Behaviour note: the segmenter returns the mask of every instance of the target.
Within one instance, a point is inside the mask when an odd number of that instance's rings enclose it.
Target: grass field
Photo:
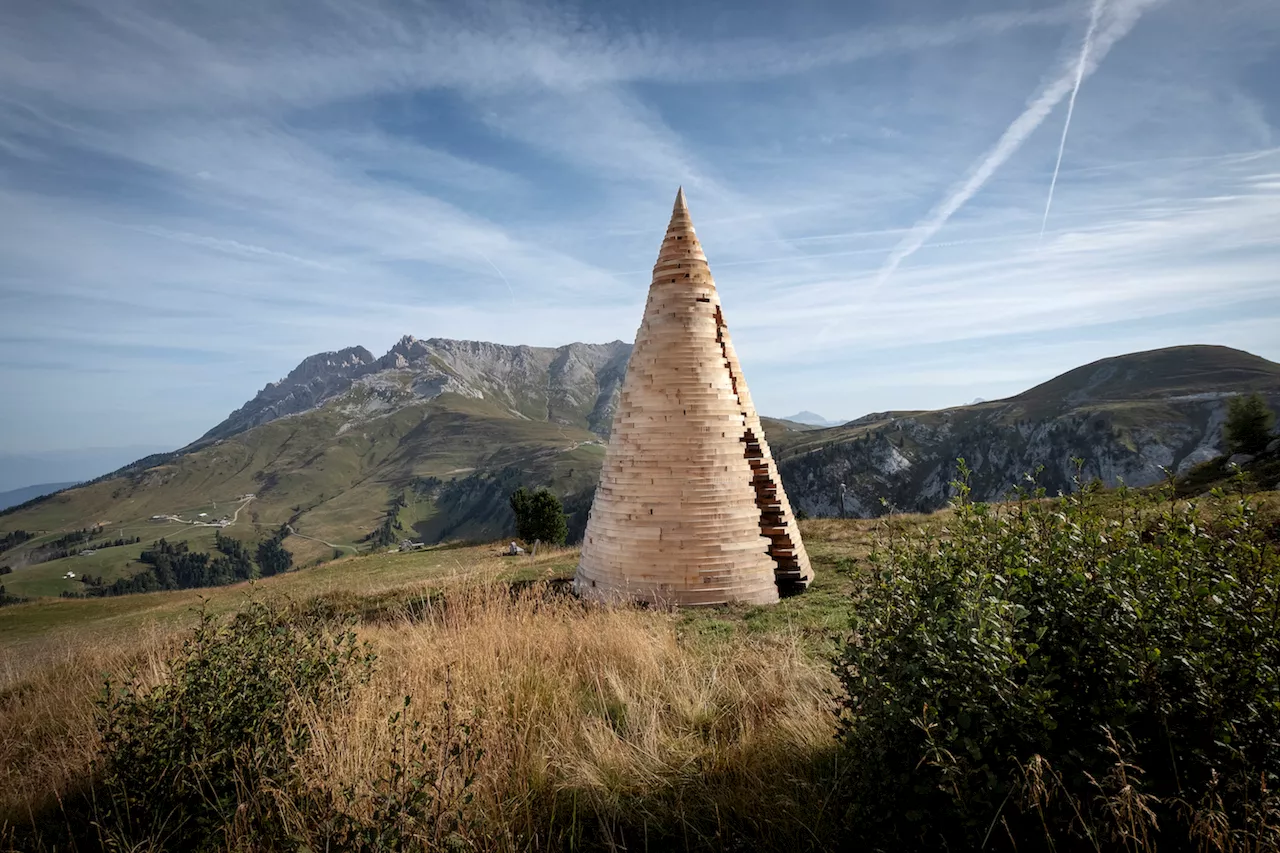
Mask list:
[[[12,594],[26,597],[55,596],[81,587],[61,576],[80,567],[109,579],[131,574],[140,549],[110,549],[90,562],[29,567],[26,554],[66,532],[102,523],[111,537],[139,535],[146,546],[160,537],[190,541],[193,549],[207,550],[213,539],[212,528],[151,520],[156,515],[211,522],[242,509],[225,534],[251,542],[268,537],[287,522],[297,534],[284,542],[299,566],[365,551],[364,538],[379,526],[391,501],[403,494],[409,501],[400,518],[405,537],[433,542],[462,538],[482,540],[497,534],[507,521],[478,483],[471,503],[454,503],[443,512],[428,495],[413,492],[415,478],[433,477],[445,482],[471,474],[515,471],[522,480],[544,484],[563,495],[581,492],[593,484],[604,451],[598,436],[576,426],[513,418],[507,410],[492,403],[448,394],[366,422],[352,422],[337,404],[271,422],[166,461],[154,467],[60,493],[33,506],[0,515],[0,534],[20,529],[38,534],[37,538],[0,555],[0,563],[15,569],[5,584]],[[248,505],[240,499],[245,493],[257,495]]]
[[[377,729],[407,692],[426,714],[441,701],[441,674],[448,669],[456,701],[519,717],[491,721],[490,755],[522,766],[519,784],[567,784],[621,815],[642,778],[667,780],[681,790],[696,782],[696,770],[734,762],[730,754],[752,752],[753,774],[780,774],[789,760],[830,749],[832,728],[828,697],[833,685],[825,660],[848,622],[845,603],[873,537],[893,526],[904,529],[921,519],[902,517],[886,521],[817,521],[804,524],[818,579],[810,591],[771,607],[742,606],[693,611],[584,609],[568,600],[548,606],[500,592],[523,582],[571,578],[578,557],[575,549],[542,549],[536,557],[502,557],[498,544],[346,558],[237,586],[95,599],[44,599],[0,609],[0,825],[70,795],[85,778],[97,742],[92,701],[104,673],[139,668],[158,676],[184,631],[196,622],[200,608],[222,614],[241,608],[251,599],[318,600],[359,620],[359,635],[383,658],[378,677],[350,718],[327,726],[323,750],[348,751],[362,731],[373,738],[344,759],[345,773],[358,772],[376,759]],[[534,820],[513,805],[533,793],[513,791],[510,767],[481,786],[496,808],[513,809],[512,820]],[[733,719],[747,707],[755,707],[753,731],[709,739],[703,733]],[[441,593],[466,605],[423,618]],[[621,740],[607,722],[624,713],[635,731]],[[749,773],[720,794],[747,799],[742,787],[760,783]],[[725,800],[726,816],[740,807]],[[631,764],[644,753],[642,768]]]
[[[570,578],[576,565],[577,549],[544,549],[535,557],[501,557],[501,543],[465,547],[441,546],[411,553],[385,553],[334,560],[278,576],[225,587],[151,593],[110,598],[40,600],[0,609],[0,662],[10,673],[28,668],[19,662],[33,660],[96,637],[127,637],[132,633],[179,627],[192,621],[192,608],[204,602],[216,610],[232,610],[251,595],[285,595],[298,599],[324,595],[374,597],[395,593],[408,598],[420,591],[460,583]],[[936,523],[936,517],[896,516],[878,520],[817,520],[802,522],[802,530],[817,572],[817,581],[805,595],[785,600],[777,607],[730,607],[681,612],[676,618],[683,624],[708,635],[733,631],[764,632],[788,626],[816,640],[841,627],[841,603],[853,586],[857,560],[868,553],[873,536],[920,523]],[[6,586],[19,590],[14,581],[25,571],[45,570],[59,580],[66,564],[93,559],[75,557],[36,566],[6,576]],[[141,544],[116,550],[140,551]],[[69,588],[80,588],[77,581],[65,581]],[[208,528],[208,545],[212,548],[213,530]]]
[[[318,831],[331,804],[347,801],[378,831],[396,824],[398,809],[412,807],[413,785],[387,768],[419,766],[403,752],[406,742],[432,752],[431,767],[461,767],[448,785],[434,790],[450,812],[479,822],[460,829],[485,850],[638,849],[748,849],[835,849],[847,828],[840,803],[850,771],[837,744],[843,688],[832,661],[849,640],[854,597],[866,584],[871,551],[892,542],[930,543],[955,536],[963,517],[950,510],[937,514],[803,521],[800,526],[817,574],[811,589],[771,606],[727,606],[687,610],[588,606],[560,592],[576,566],[576,549],[543,549],[535,556],[503,557],[500,543],[342,558],[236,586],[98,599],[43,599],[0,609],[0,844],[50,850],[22,826],[83,823],[102,741],[100,698],[105,677],[133,676],[143,690],[172,678],[172,663],[204,612],[219,619],[259,601],[285,601],[352,627],[356,637],[378,656],[375,671],[341,706],[306,711],[307,740],[291,756],[297,790],[266,792],[300,832]],[[256,841],[229,827],[225,849],[255,849]],[[418,837],[411,849],[443,849],[448,839]],[[1124,513],[1117,494],[1099,496],[1102,511]],[[1266,518],[1275,519],[1277,495],[1256,497]],[[1277,850],[1280,846],[1224,844],[1222,850]],[[416,817],[417,833],[447,824]],[[1153,501],[1141,512],[1159,515],[1166,506]]]

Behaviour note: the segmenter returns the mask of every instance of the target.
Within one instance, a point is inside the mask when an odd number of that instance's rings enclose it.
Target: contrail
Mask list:
[[[1070,124],[1079,90],[1084,78],[1085,66],[1105,0],[1094,0],[1091,8],[1089,24],[1082,45],[1076,71],[1074,85],[1070,96],[1059,149],[1046,204],[1040,235],[1042,241],[1046,229],[1055,189],[1065,149]]]
[[[1071,93],[1077,72],[1072,67],[1045,85],[1038,95],[1014,121],[963,182],[913,228],[894,250],[881,268],[871,290],[872,294],[887,281],[905,260],[911,256],[945,225],[948,220],[981,189],[991,177],[1021,146],[1060,102]],[[1130,31],[1147,8],[1157,5],[1164,0],[1130,0],[1114,4],[1107,24],[1099,30],[1083,64],[1083,80],[1091,74],[1114,45]]]
[[[479,252],[481,256],[493,269],[498,275],[507,287],[509,291],[513,305],[515,302],[515,296],[514,291],[511,286],[505,275],[485,253]]]

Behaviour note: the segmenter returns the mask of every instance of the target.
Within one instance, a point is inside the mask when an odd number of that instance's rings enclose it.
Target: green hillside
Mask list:
[[[12,595],[36,597],[83,591],[83,584],[66,573],[100,575],[106,582],[137,573],[140,550],[162,537],[209,551],[217,531],[253,545],[283,529],[296,565],[305,565],[371,550],[367,537],[391,517],[395,537],[430,543],[498,538],[514,530],[506,499],[517,486],[548,486],[565,500],[571,539],[582,533],[604,451],[602,428],[626,360],[617,346],[571,345],[556,351],[448,341],[417,342],[405,339],[387,368],[336,354],[313,356],[281,384],[272,384],[209,436],[186,450],[142,461],[106,478],[0,513],[0,535],[22,529],[35,537],[0,554],[0,565],[13,568],[1,581]],[[995,499],[1026,473],[1043,466],[1040,483],[1053,491],[1070,488],[1074,457],[1086,460],[1085,475],[1137,485],[1161,479],[1163,467],[1186,469],[1214,458],[1226,396],[1255,389],[1280,400],[1280,365],[1229,348],[1194,346],[1126,355],[1078,368],[1011,398],[944,410],[876,413],[830,429],[773,419],[763,421],[792,504],[812,516],[880,514],[888,506],[927,511],[945,505],[958,456],[969,461],[977,494]],[[42,562],[40,552],[66,532],[101,525],[104,537],[141,537],[136,544]],[[323,398],[319,407],[293,414],[278,414],[310,394]]]
[[[221,532],[253,543],[288,523],[294,533],[284,543],[301,564],[368,549],[361,541],[380,524],[393,501],[404,495],[406,506],[398,513],[403,538],[433,542],[446,538],[490,538],[504,533],[507,494],[519,484],[546,485],[570,501],[593,488],[603,451],[600,437],[577,427],[516,418],[485,401],[448,394],[355,424],[341,411],[351,400],[336,401],[318,410],[275,420],[144,470],[135,470],[57,495],[0,517],[0,534],[20,529],[38,534],[31,540],[0,555],[0,564],[14,568],[3,580],[10,593],[28,597],[81,590],[80,582],[62,578],[67,571],[100,575],[108,580],[131,573],[129,565],[154,539],[189,540],[193,549],[208,549],[218,528],[204,525],[238,514]],[[143,543],[27,566],[31,553],[66,531],[101,524],[113,535],[142,536]]]

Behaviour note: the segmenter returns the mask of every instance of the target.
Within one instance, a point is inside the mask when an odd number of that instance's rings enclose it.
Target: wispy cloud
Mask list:
[[[774,7],[692,8],[677,20],[605,5],[584,10],[534,0],[477,6],[268,1],[236,10],[144,0],[53,1],[16,6],[0,33],[0,380],[10,406],[0,411],[0,435],[12,448],[113,443],[112,434],[182,444],[312,352],[360,343],[378,351],[406,333],[549,345],[632,337],[675,185],[684,183],[758,402],[767,412],[811,408],[831,415],[957,401],[966,368],[998,379],[993,354],[1019,334],[1123,348],[1187,337],[1186,310],[1213,317],[1218,342],[1254,346],[1260,320],[1280,315],[1269,289],[1277,260],[1275,94],[1265,84],[1280,41],[1280,12],[1255,0],[1209,9],[1190,0],[1107,0],[1083,73],[1078,73],[1085,0],[1046,7],[1021,1],[915,5],[911,13],[858,7],[793,15]],[[1071,116],[1071,156],[1062,165],[1043,246],[1035,245],[1058,139],[1032,132],[1120,40]],[[864,298],[883,258],[909,245],[911,258],[877,300]],[[930,218],[970,183],[947,190],[967,168],[978,185],[930,231]],[[1018,338],[1019,367],[1034,372],[1055,363]],[[1055,54],[1060,60],[1028,105],[1027,92]],[[1007,151],[990,143],[1005,129],[1024,134]],[[104,371],[92,377],[59,366],[79,363]]]
[[[1076,69],[1066,69],[1048,83],[1005,131],[997,142],[973,168],[967,178],[950,192],[902,241],[889,256],[876,276],[876,287],[882,286],[907,259],[944,226],[953,215],[980,191],[996,172],[1026,141],[1058,104],[1078,87],[1077,80],[1082,80],[1096,69],[1113,46],[1129,32],[1146,9],[1157,4],[1163,0],[1117,0],[1107,21],[1095,39],[1091,39],[1094,22],[1090,21],[1090,34],[1085,39],[1092,49],[1084,52]]]

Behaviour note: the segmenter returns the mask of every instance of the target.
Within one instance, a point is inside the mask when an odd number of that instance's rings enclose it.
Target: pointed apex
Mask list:
[[[675,262],[696,260],[705,264],[706,259],[697,237],[681,186],[677,193],[671,217],[659,256],[659,267],[666,262]]]

